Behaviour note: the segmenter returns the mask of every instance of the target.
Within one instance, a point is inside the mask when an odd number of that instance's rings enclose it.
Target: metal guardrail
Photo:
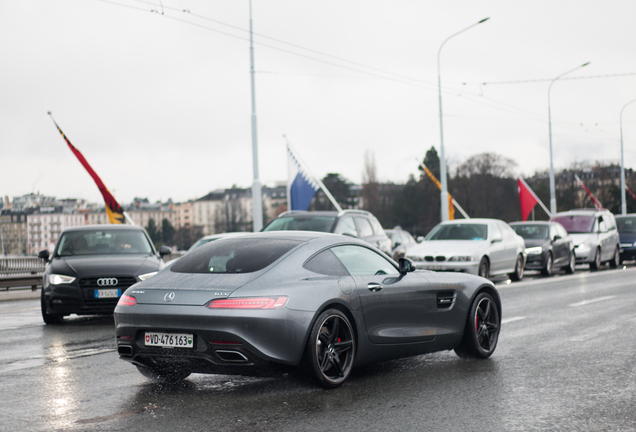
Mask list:
[[[30,286],[33,291],[42,284],[42,275],[45,269],[45,261],[37,257],[0,257],[0,288],[4,288],[8,290],[9,288]]]

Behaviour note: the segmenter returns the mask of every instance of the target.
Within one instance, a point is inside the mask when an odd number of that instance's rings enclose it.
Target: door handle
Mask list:
[[[368,283],[367,287],[370,291],[377,292],[382,290],[383,288],[381,284],[380,284],[372,282]]]

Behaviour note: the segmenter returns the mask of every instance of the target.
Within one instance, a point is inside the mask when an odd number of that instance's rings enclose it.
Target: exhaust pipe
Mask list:
[[[243,354],[237,351],[229,350],[215,350],[218,357],[227,362],[234,362],[241,363],[248,362],[248,358]]]
[[[132,357],[133,355],[133,350],[132,346],[126,345],[119,345],[118,348],[118,352],[121,357]]]

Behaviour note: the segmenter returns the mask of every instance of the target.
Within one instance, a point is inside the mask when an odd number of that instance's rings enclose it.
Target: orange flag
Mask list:
[[[455,210],[452,197],[449,192],[448,195],[448,206],[449,220],[454,220],[454,214]],[[441,190],[441,184],[439,181],[429,169],[423,164],[422,165],[426,173],[431,180],[432,181],[436,184],[439,189]]]
[[[101,179],[88,163],[80,151],[74,147],[51,116],[55,125],[73,153],[95,182],[104,199],[106,211],[111,224],[125,224],[125,217],[122,208],[105,186]]]

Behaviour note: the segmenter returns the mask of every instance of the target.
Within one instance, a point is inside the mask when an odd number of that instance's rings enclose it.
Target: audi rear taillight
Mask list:
[[[118,306],[132,306],[136,304],[136,299],[135,297],[124,294],[120,298],[118,302]]]
[[[277,309],[283,307],[287,301],[287,296],[281,296],[276,298],[269,298],[265,297],[257,298],[247,298],[225,299],[213,300],[208,306],[209,308],[222,309]]]

